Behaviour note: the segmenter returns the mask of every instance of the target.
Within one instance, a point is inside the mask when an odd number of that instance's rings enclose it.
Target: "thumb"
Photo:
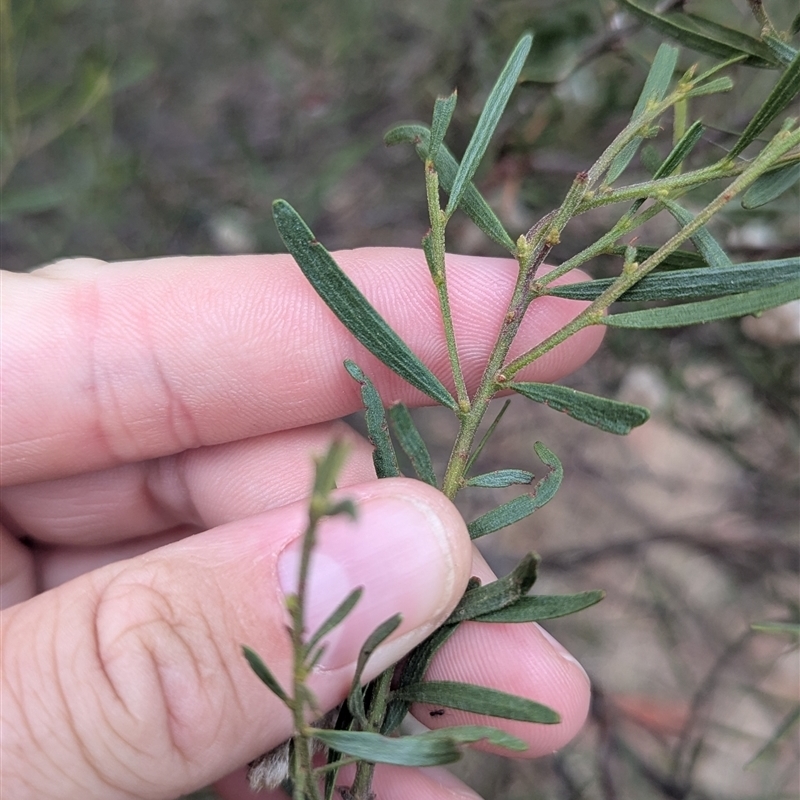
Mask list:
[[[284,598],[295,589],[301,535],[306,523],[307,508],[302,502],[201,533],[128,561],[116,563],[6,610],[2,616],[1,785],[13,798],[170,798],[212,782],[286,739],[292,732],[289,713],[251,671],[239,650],[243,643],[253,648],[291,694],[292,656]],[[338,517],[323,520],[312,559],[306,622],[311,633],[355,586],[364,586],[364,594],[352,613],[328,636],[325,654],[309,682],[322,710],[335,706],[347,693],[361,643],[378,624],[399,611],[404,622],[370,659],[365,677],[374,677],[422,640],[447,617],[465,587],[471,564],[471,548],[465,526],[455,507],[434,489],[416,481],[393,479],[351,487],[339,493],[356,501],[357,520]]]

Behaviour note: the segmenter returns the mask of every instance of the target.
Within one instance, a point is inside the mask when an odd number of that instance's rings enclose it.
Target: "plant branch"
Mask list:
[[[732,199],[747,188],[785,153],[800,143],[800,130],[790,131],[793,121],[790,120],[738,177],[688,224],[672,237],[645,261],[619,276],[617,280],[582,312],[569,323],[551,336],[504,367],[503,375],[506,380],[584,327],[601,323],[604,314],[611,304],[658,265],[669,255],[701,228],[723,207]]]
[[[423,240],[423,249],[437,293],[444,329],[448,354],[455,385],[458,405],[462,414],[469,411],[470,403],[460,363],[455,337],[446,279],[445,254],[445,233],[446,217],[440,207],[438,175],[434,163],[430,158],[425,160],[426,193],[431,227]]]
[[[600,190],[596,193],[585,196],[575,215],[606,205],[662,195],[679,190],[687,190],[714,180],[724,179],[742,174],[752,162],[724,158],[716,164],[699,169],[655,180],[631,184],[615,189]],[[800,162],[800,153],[789,153],[772,163],[769,171]]]

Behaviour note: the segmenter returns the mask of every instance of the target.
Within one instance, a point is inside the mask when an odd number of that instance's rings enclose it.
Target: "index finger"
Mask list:
[[[4,273],[2,291],[2,441],[0,451],[3,484],[55,478],[337,418],[360,408],[359,388],[342,367],[343,359],[352,358],[372,378],[385,402],[400,400],[413,406],[431,402],[368,353],[319,299],[289,255],[225,257],[178,257],[111,265],[86,259],[61,262],[25,275]],[[395,248],[367,248],[333,255],[385,319],[449,388],[452,384],[436,294],[421,251]],[[516,262],[504,259],[449,256],[448,278],[455,329],[468,386],[475,387],[497,336],[516,277]],[[533,346],[580,312],[584,304],[547,296],[535,302],[521,330],[511,356]],[[577,368],[598,347],[602,332],[587,328],[531,366],[524,377],[550,382]]]

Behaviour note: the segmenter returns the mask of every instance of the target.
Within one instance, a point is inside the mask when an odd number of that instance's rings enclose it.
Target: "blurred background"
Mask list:
[[[411,148],[384,148],[381,135],[396,121],[428,120],[436,96],[458,86],[459,100],[447,142],[462,153],[492,82],[523,29],[535,31],[533,54],[476,181],[515,237],[557,204],[577,171],[588,167],[628,119],[660,39],[606,0],[293,0],[37,0],[0,0],[2,51],[0,258],[4,269],[22,271],[70,255],[115,260],[177,254],[275,252],[283,249],[271,221],[271,201],[285,196],[330,249],[377,245],[417,246],[427,227],[422,168]],[[798,314],[796,307],[763,317],[680,330],[610,333],[600,355],[569,381],[574,387],[645,404],[654,411],[651,422],[621,440],[517,398],[504,419],[485,469],[533,464],[532,443],[539,438],[560,456],[567,471],[556,499],[532,518],[492,537],[483,549],[501,574],[532,548],[542,555],[541,592],[607,591],[601,605],[546,626],[585,664],[596,688],[590,721],[578,739],[561,753],[529,764],[472,753],[455,769],[488,800],[614,800],[618,798],[798,798],[798,656],[795,638],[751,630],[753,622],[800,620],[798,525]],[[798,187],[772,203],[747,213],[736,202],[710,228],[735,261],[786,257],[800,251]],[[693,160],[706,164],[742,129],[776,80],[774,71],[736,67],[736,93],[693,100],[689,114],[710,126]],[[611,206],[574,221],[553,260],[562,261],[605,231],[621,211]],[[758,30],[743,0],[696,0],[691,10],[757,35]],[[455,429],[449,415],[426,409],[417,415],[442,467]],[[449,249],[463,253],[502,254],[464,220],[454,219]],[[461,501],[468,519],[505,498],[502,491],[476,490]],[[790,0],[767,0],[766,7],[783,29],[798,9]],[[675,229],[660,217],[647,227],[641,243],[658,245]],[[600,276],[619,264],[599,260],[589,268]],[[683,51],[680,66],[706,58]]]

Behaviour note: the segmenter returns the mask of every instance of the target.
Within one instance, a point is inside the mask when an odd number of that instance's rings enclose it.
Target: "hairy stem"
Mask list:
[[[293,683],[293,701],[292,708],[295,729],[297,734],[294,739],[293,756],[294,765],[293,774],[294,781],[293,800],[320,800],[316,781],[313,776],[312,747],[310,739],[307,735],[306,707],[310,700],[310,696],[305,686],[308,675],[304,638],[305,630],[305,605],[311,554],[316,542],[316,531],[322,512],[316,497],[312,497],[308,526],[303,536],[297,593],[289,598],[288,605],[292,620],[292,643],[294,656]]]
[[[446,280],[445,257],[445,232],[446,218],[440,207],[438,175],[433,161],[429,159],[425,163],[426,190],[431,228],[429,232],[423,240],[423,248],[437,293],[444,329],[448,353],[455,386],[458,405],[461,413],[469,412],[470,403],[460,363],[455,337]]]
[[[790,131],[787,124],[749,165],[746,170],[696,216],[691,223],[684,227],[648,258],[634,269],[624,273],[605,291],[572,321],[538,345],[505,366],[503,371],[506,378],[510,378],[520,370],[545,354],[583,328],[601,322],[605,312],[612,303],[657,266],[704,225],[733,198],[747,188],[783,154],[800,143],[800,130]]]

